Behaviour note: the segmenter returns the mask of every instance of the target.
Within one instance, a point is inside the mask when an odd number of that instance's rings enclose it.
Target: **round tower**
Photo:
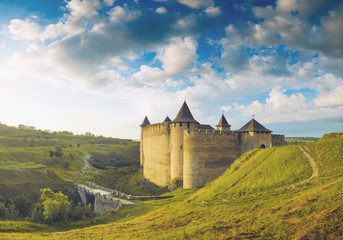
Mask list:
[[[193,117],[188,107],[186,102],[184,102],[175,119],[170,123],[171,139],[171,179],[179,178],[182,179],[183,177],[183,139],[184,131],[189,129],[190,130],[197,129],[199,124]]]
[[[141,125],[140,124],[141,129],[141,133],[140,150],[140,167],[142,168],[144,165],[144,153],[143,149],[144,133],[143,131],[145,126],[151,125],[150,124],[150,123],[146,115],[145,117]]]

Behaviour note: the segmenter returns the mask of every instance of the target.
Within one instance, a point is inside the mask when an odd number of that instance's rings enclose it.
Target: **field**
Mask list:
[[[295,146],[291,145],[278,148],[254,150],[246,153],[240,158],[220,177],[203,188],[190,190],[178,189],[171,193],[174,197],[170,199],[139,202],[134,206],[126,207],[97,219],[98,223],[104,224],[67,231],[54,231],[35,226],[36,232],[29,231],[27,227],[23,227],[21,234],[17,228],[10,233],[0,233],[0,239],[341,239],[343,235],[343,167],[343,133],[325,135],[320,141],[303,143],[302,147],[311,155],[319,169],[319,176],[314,179],[310,179],[312,172],[308,161],[301,151]]]

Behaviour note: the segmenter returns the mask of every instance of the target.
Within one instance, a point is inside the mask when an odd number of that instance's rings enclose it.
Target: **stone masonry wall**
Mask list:
[[[184,188],[191,188],[204,186],[208,182],[213,180],[220,176],[241,154],[239,134],[236,134],[232,132],[226,133],[215,130],[189,130],[184,132],[184,162],[183,185]]]
[[[248,133],[241,133],[241,154],[243,154],[248,151],[252,150],[256,148],[260,148],[262,144],[266,147],[264,148],[268,148],[272,147],[272,138],[270,133],[264,133],[258,132],[260,133],[254,132],[250,132]]]
[[[141,154],[143,165],[143,174],[146,179],[155,184],[159,186],[167,186],[170,181],[171,164],[170,157],[170,131],[168,123],[159,123],[146,126],[142,128],[142,133],[143,145],[141,150]]]
[[[278,135],[272,134],[272,146],[274,147],[278,147],[286,145],[286,143],[284,135]]]

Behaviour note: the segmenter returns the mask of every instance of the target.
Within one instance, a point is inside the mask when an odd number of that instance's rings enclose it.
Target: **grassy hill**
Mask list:
[[[57,190],[61,190],[67,185],[74,181],[82,182],[88,180],[113,188],[121,188],[122,182],[126,182],[132,178],[137,179],[139,164],[139,143],[131,140],[108,138],[87,133],[83,135],[74,135],[73,133],[64,131],[60,132],[55,132],[38,130],[33,127],[21,125],[18,127],[10,127],[0,123],[0,196],[9,195],[18,195],[35,191],[38,193],[40,188],[47,187]],[[102,168],[95,164],[96,160],[95,156],[110,156],[103,161]],[[137,184],[132,184],[124,189],[130,191],[130,187],[135,187]]]
[[[325,135],[320,141],[304,143],[303,147],[311,154],[319,169],[319,177],[313,180],[302,182],[311,176],[311,169],[307,160],[299,149],[295,146],[286,146],[278,148],[253,150],[245,154],[239,159],[220,177],[203,188],[190,190],[178,189],[172,193],[174,197],[170,199],[142,202],[134,206],[127,207],[111,214],[113,223],[64,232],[10,233],[0,233],[0,238],[11,239],[146,239],[341,239],[343,234],[343,168],[343,133]]]

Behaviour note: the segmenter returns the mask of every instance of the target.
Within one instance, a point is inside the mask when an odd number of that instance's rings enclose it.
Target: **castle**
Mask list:
[[[275,135],[259,123],[254,119],[252,119],[237,131],[232,131],[230,126],[223,114],[216,126],[217,130],[208,125],[201,124],[195,120],[185,101],[175,118],[172,122],[168,116],[162,123],[150,124],[147,115],[141,125],[140,164],[143,169],[143,174],[144,178],[159,186],[167,186],[175,179],[183,180],[183,188],[190,188],[201,187],[220,176],[234,161],[244,153],[255,148],[266,148],[285,145],[284,135]]]

